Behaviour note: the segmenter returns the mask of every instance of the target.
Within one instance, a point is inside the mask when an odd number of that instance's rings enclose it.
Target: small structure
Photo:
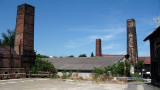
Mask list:
[[[151,82],[156,85],[160,86],[160,27],[157,27],[155,31],[153,32],[148,36],[144,39],[144,41],[149,40],[150,42],[150,48],[151,62]]]

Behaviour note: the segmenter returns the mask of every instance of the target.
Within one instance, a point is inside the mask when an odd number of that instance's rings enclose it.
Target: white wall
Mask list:
[[[77,72],[72,72],[72,76],[73,76],[77,74],[78,74],[78,77],[82,77],[84,79],[88,79],[86,78],[92,77],[91,73],[80,72],[76,73]],[[62,76],[63,76],[63,73],[62,72],[58,72],[57,75]],[[69,74],[69,72],[66,73]]]

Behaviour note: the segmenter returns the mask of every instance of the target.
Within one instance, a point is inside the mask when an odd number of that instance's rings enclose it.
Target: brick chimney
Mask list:
[[[137,42],[136,27],[135,20],[133,19],[128,19],[127,22],[127,52],[130,56],[131,60],[129,61],[133,64],[135,64],[135,63],[138,59],[138,55]]]
[[[22,4],[24,5],[19,5],[17,9],[17,13],[16,26],[15,43],[14,48],[17,54],[20,54],[21,52],[21,55],[28,54],[29,52],[33,52],[34,50],[34,14],[35,8],[33,6],[26,4]]]
[[[96,56],[101,56],[102,55],[101,50],[101,39],[96,39]]]

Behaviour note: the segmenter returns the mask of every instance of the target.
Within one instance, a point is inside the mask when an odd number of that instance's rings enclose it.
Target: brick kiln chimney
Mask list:
[[[102,56],[101,49],[101,39],[96,39],[96,56]]]
[[[130,62],[133,64],[135,64],[137,62],[138,58],[137,42],[136,28],[135,21],[134,19],[133,19],[128,19],[127,22],[127,52],[130,56],[130,60],[131,58]]]
[[[22,55],[30,53],[28,52],[33,52],[34,50],[34,14],[35,8],[33,6],[26,4],[22,4],[24,5],[19,5],[17,9],[17,13],[16,28],[15,43],[14,48],[17,54],[21,54]]]
[[[34,64],[35,63],[35,59],[34,44],[34,17],[35,7],[32,6],[27,4],[21,4],[23,5],[19,5],[17,9],[17,12],[16,27],[15,39],[14,50],[15,50],[17,54],[22,56],[21,59],[21,64],[22,68],[25,68],[25,72],[28,73],[29,73],[29,71]]]

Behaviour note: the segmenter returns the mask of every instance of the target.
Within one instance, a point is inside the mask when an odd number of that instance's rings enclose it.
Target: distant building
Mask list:
[[[138,57],[139,62],[140,61],[143,61],[144,62],[144,66],[143,69],[144,69],[143,73],[143,77],[146,78],[150,78],[151,72],[150,73],[151,69],[151,62],[150,57]]]
[[[160,27],[157,27],[159,28],[155,28],[157,29],[144,39],[144,41],[149,40],[150,42],[150,48],[151,62],[151,82],[156,85],[159,85],[160,87]]]

